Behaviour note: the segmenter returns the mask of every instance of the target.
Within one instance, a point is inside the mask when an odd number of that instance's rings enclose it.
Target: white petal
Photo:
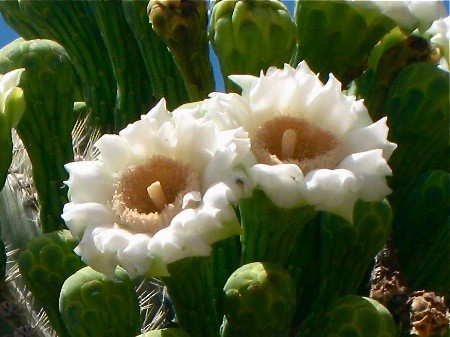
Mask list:
[[[26,69],[22,68],[19,68],[6,73],[7,74],[1,75],[0,76],[0,92],[6,93],[6,94],[15,87],[19,86],[21,76],[23,72]]]
[[[156,120],[144,119],[131,124],[129,124],[126,128],[119,132],[119,135],[125,139],[128,143],[134,156],[143,160],[149,158],[154,152],[154,143],[157,130],[160,128],[161,124]]]
[[[134,234],[129,237],[128,244],[126,248],[118,252],[118,260],[120,261],[120,265],[128,272],[130,278],[134,278],[139,275],[145,275],[151,269],[152,263],[152,257],[147,247],[151,239],[148,235],[144,234]]]
[[[282,164],[273,166],[261,164],[257,164],[250,169],[250,175],[256,184],[278,207],[285,208],[293,208],[305,204],[306,185],[304,177],[302,172],[298,166],[293,164]]]
[[[69,174],[69,179],[64,183],[69,187],[68,196],[70,201],[78,203],[93,202],[104,204],[109,200],[111,200],[114,190],[114,179],[109,172],[106,171],[102,163],[97,161],[81,161],[69,163],[64,166]]]
[[[359,176],[360,184],[359,199],[372,202],[379,201],[383,199],[393,191],[388,187],[386,179],[384,176],[377,176],[365,175],[360,177]]]
[[[75,237],[80,237],[84,230],[88,226],[112,226],[115,221],[117,221],[115,213],[107,205],[96,203],[75,203],[71,202],[64,205],[62,217],[68,228]]]
[[[188,257],[203,256],[209,256],[212,249],[210,245],[206,243],[193,232],[186,230],[181,230],[179,227],[175,228],[170,226],[156,233],[153,237],[148,246],[149,251],[154,255],[160,256],[166,264]]]
[[[150,120],[154,119],[158,120],[161,124],[170,120],[171,115],[169,111],[167,110],[166,106],[166,102],[164,98],[162,98],[147,114],[142,116],[142,119],[146,119]]]
[[[112,173],[121,173],[129,164],[131,157],[130,147],[125,139],[117,135],[106,134],[101,137],[95,144],[94,146],[98,148],[100,152],[100,158],[104,164],[105,169]]]
[[[106,275],[111,278],[113,278],[115,273],[116,266],[118,266],[117,255],[110,252],[102,252],[95,246],[94,241],[93,230],[97,228],[89,227],[85,231],[82,239],[78,245],[73,251],[80,256],[83,262],[90,266],[94,269]]]
[[[258,79],[259,78],[251,75],[229,75],[228,78],[242,88],[242,96],[248,98],[251,89]]]
[[[360,189],[360,185],[359,182],[352,172],[342,169],[329,170],[327,169],[321,169],[315,171],[309,172],[306,176],[308,192],[306,195],[309,204],[314,205],[317,210],[325,211],[329,211],[341,216],[347,220],[352,221],[354,204],[358,198],[358,193]]]
[[[358,110],[353,109],[355,101],[354,97],[349,97],[342,94],[341,89],[341,84],[331,73],[328,82],[318,94],[314,98],[311,102],[308,108],[308,115],[310,120],[323,129],[330,132],[336,136],[340,136],[348,132],[360,123],[358,119],[362,113]]]
[[[366,127],[354,130],[341,141],[343,142],[348,154],[358,152],[362,152],[379,148],[383,150],[383,157],[388,160],[397,146],[397,145],[388,141],[387,138],[389,130],[386,123],[388,119],[385,117]]]
[[[382,156],[383,153],[381,149],[377,149],[359,153],[355,153],[345,158],[339,163],[337,167],[341,169],[346,169],[356,174],[367,175],[379,175],[384,176],[393,174],[386,161]]]

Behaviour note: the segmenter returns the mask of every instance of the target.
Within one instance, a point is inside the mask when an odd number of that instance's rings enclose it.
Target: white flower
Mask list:
[[[20,80],[22,74],[25,69],[21,68],[19,69],[13,70],[3,75],[0,74],[0,118],[6,117],[9,127],[15,127],[24,113],[25,108],[22,89],[18,87]],[[7,111],[6,107],[10,104],[14,104],[14,111]]]
[[[450,42],[450,16],[445,17],[447,18],[437,20],[432,24],[430,28],[424,34],[429,37],[431,42],[438,47],[441,53],[440,67],[445,70],[449,71],[450,59],[450,54],[449,50]]]
[[[363,103],[341,93],[341,85],[332,75],[325,86],[303,61],[296,69],[287,65],[282,69],[271,68],[259,77],[244,75],[229,76],[232,80],[242,87],[242,95],[216,93],[203,102],[182,107],[185,111],[199,118],[213,120],[219,129],[231,129],[241,126],[249,133],[253,153],[258,163],[248,169],[253,185],[261,188],[278,207],[291,208],[309,204],[315,206],[317,210],[331,211],[351,221],[354,203],[358,199],[373,201],[382,199],[391,192],[386,183],[386,175],[392,174],[387,162],[396,145],[387,141],[388,130],[385,117],[373,124]]]
[[[206,256],[211,253],[211,243],[240,233],[240,226],[232,206],[242,194],[242,184],[229,177],[239,178],[250,152],[250,144],[246,133],[241,129],[218,131],[211,122],[180,113],[176,110],[171,114],[164,108],[166,103],[162,101],[138,122],[129,125],[117,135],[103,135],[96,144],[100,154],[97,160],[68,163],[66,168],[70,175],[68,182],[70,202],[65,205],[62,217],[73,234],[83,238],[75,250],[87,264],[108,275],[113,275],[116,265],[124,267],[132,277],[139,275],[167,275],[167,264],[188,256]]]
[[[392,19],[401,27],[411,31],[417,28],[422,32],[428,29],[433,21],[446,16],[446,10],[442,0],[362,0],[346,0],[357,9],[376,9],[382,14]]]

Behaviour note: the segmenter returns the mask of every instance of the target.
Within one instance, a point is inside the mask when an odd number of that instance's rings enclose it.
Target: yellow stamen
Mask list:
[[[150,198],[159,211],[163,210],[167,203],[167,202],[163,189],[162,189],[160,181],[156,181],[149,186],[147,187],[147,191]]]
[[[297,134],[295,130],[291,129],[286,129],[288,130],[285,130],[282,136],[281,147],[281,154],[283,159],[292,158],[294,157],[294,152],[297,139]]]

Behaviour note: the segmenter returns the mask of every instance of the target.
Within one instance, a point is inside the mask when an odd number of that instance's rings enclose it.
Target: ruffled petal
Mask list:
[[[111,200],[114,190],[114,184],[115,180],[110,173],[106,171],[102,163],[97,161],[80,161],[66,164],[65,167],[69,174],[69,179],[64,183],[69,187],[68,196],[70,201],[78,203],[92,202],[104,204],[109,200]]]
[[[121,173],[129,164],[131,158],[131,154],[129,144],[124,138],[117,135],[113,135],[105,134],[93,145],[100,150],[100,157],[99,159],[103,162],[105,169],[112,173]]]
[[[377,121],[377,122],[362,128],[356,129],[341,140],[343,142],[346,149],[346,154],[368,151],[379,148],[383,150],[383,157],[388,160],[397,146],[397,145],[387,140],[388,132],[389,130],[386,123],[388,118],[384,117]]]
[[[360,189],[360,184],[358,180],[352,172],[344,169],[336,169],[332,170],[326,169],[320,169],[311,172],[306,175],[306,183],[308,191],[306,195],[309,204],[314,206],[317,210],[328,211],[341,216],[351,222],[353,218],[353,208],[354,204],[358,198],[358,193]]]
[[[167,264],[188,257],[192,257],[209,256],[212,250],[211,246],[202,240],[195,232],[184,230],[179,226],[170,226],[156,233],[148,245],[148,249],[152,255],[160,256],[164,263]]]
[[[281,208],[291,208],[303,205],[305,204],[306,188],[305,180],[302,172],[298,166],[293,164],[282,164],[273,166],[262,164],[258,164],[250,168],[250,175],[255,183],[272,201],[276,205]]]
[[[104,226],[108,227],[108,225],[112,226],[117,221],[117,217],[110,207],[103,204],[90,202],[86,203],[77,203],[71,202],[64,205],[62,217],[68,228],[74,236],[80,237],[87,226]]]
[[[75,253],[80,256],[83,262],[90,266],[94,269],[106,275],[111,278],[113,278],[115,273],[116,266],[118,265],[117,254],[114,254],[109,251],[101,251],[95,244],[95,240],[94,236],[99,235],[102,231],[110,229],[109,228],[95,227],[89,226],[91,227],[87,227],[80,242],[74,250]]]

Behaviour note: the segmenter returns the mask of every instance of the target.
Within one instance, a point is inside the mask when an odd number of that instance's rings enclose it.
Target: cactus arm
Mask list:
[[[257,261],[261,261],[275,263],[285,266],[292,251],[302,227],[306,223],[314,217],[315,213],[312,207],[307,206],[290,209],[283,209],[279,208],[260,190],[255,190],[252,196],[241,200],[238,205],[241,218],[241,222],[244,232],[241,239],[242,245],[242,251],[241,264]],[[256,209],[260,211],[255,212]]]
[[[154,104],[151,87],[148,79],[143,71],[144,67],[143,59],[136,41],[126,21],[122,6],[121,1],[102,1],[88,1],[89,6],[94,14],[97,24],[103,37],[117,83],[117,104],[114,113],[114,128],[116,132],[122,129],[128,124],[138,119],[141,114],[149,110]]]
[[[198,258],[186,258],[172,263],[168,265],[168,269],[171,276],[162,278],[164,283],[167,287],[170,298],[175,308],[176,314],[181,328],[185,331],[192,337],[219,337],[219,324],[214,301],[215,296],[213,286],[212,263],[211,258],[207,257],[200,257]]]
[[[173,58],[163,41],[156,34],[153,30],[147,16],[147,1],[122,0],[123,11],[129,26],[133,33],[140,49],[147,72],[152,88],[157,99],[165,98],[169,109],[172,110],[188,101],[188,97],[183,80],[173,60]]]
[[[13,15],[15,21],[9,24],[21,35],[29,39],[44,38],[56,41],[64,47],[68,54],[81,81],[84,95],[88,106],[91,110],[91,114],[94,125],[101,128],[104,132],[112,129],[112,117],[111,112],[114,106],[116,87],[112,70],[102,38],[90,11],[85,9],[85,4],[81,1],[19,1],[0,1],[0,9]]]
[[[44,232],[48,232],[65,227],[60,217],[63,205],[67,200],[67,193],[62,182],[68,178],[63,165],[73,159],[71,132],[72,127],[73,93],[74,76],[71,64],[65,51],[54,42],[46,40],[33,40],[24,42],[15,42],[5,47],[1,51],[0,72],[5,72],[13,69],[22,67],[27,70],[21,80],[21,86],[23,90],[26,103],[26,110],[16,129],[24,144],[32,163],[33,179],[39,197],[41,225]]]

